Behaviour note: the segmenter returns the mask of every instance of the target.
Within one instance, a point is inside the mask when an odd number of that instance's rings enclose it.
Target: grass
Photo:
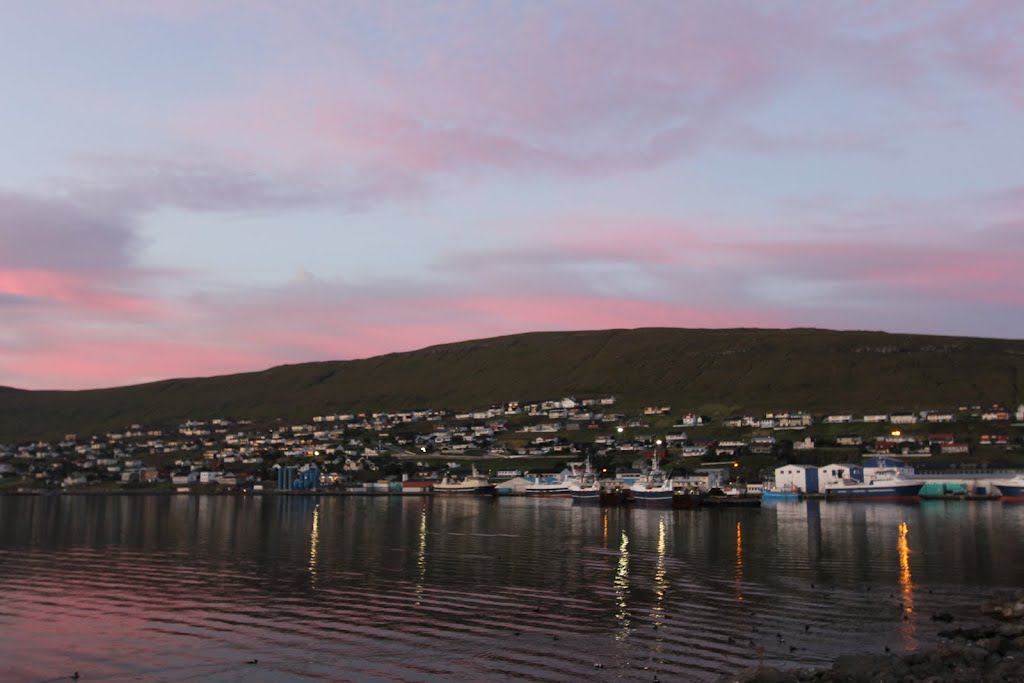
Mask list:
[[[801,329],[785,330],[739,329],[735,330],[653,329],[534,333],[463,342],[362,360],[321,362],[276,367],[264,371],[207,378],[177,379],[134,386],[86,391],[25,391],[0,388],[0,441],[58,438],[65,433],[87,434],[124,429],[127,425],[168,426],[187,419],[230,418],[304,420],[316,414],[425,408],[464,410],[512,400],[525,401],[572,396],[580,398],[612,394],[620,399],[613,412],[637,413],[646,405],[671,405],[673,417],[689,411],[721,417],[731,413],[802,409],[813,412],[953,409],[962,404],[1020,403],[1024,386],[1024,341]]]

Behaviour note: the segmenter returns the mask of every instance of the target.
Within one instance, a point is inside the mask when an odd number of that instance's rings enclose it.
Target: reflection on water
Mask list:
[[[427,511],[425,507],[420,514],[420,519],[416,563],[418,572],[415,591],[416,597],[416,605],[420,606],[424,591],[427,568],[427,537],[428,531],[427,518]]]
[[[910,551],[909,544],[907,539],[909,528],[906,522],[900,522],[898,529],[898,538],[897,547],[899,562],[899,584],[901,588],[903,614],[903,641],[907,650],[916,650],[913,585],[910,568]]]
[[[743,570],[742,543],[742,522],[737,521],[736,526],[736,568],[735,572],[736,594],[737,601],[743,601],[743,596],[742,590]]]
[[[629,573],[630,567],[629,550],[628,552],[629,540],[627,533],[623,529],[619,549],[619,557],[615,575],[614,586],[616,597],[616,605],[618,609],[615,615],[620,624],[620,629],[617,638],[622,639],[629,635],[630,619],[628,604],[630,585]]]
[[[748,509],[680,511],[572,506],[569,501],[516,499],[232,497],[0,497],[0,681],[49,680],[80,671],[87,680],[358,680],[362,681],[539,680],[711,680],[753,665],[824,666],[838,653],[924,648],[936,644],[938,625],[917,615],[946,611],[969,623],[993,588],[1018,586],[1024,546],[1004,540],[1022,537],[1024,507],[938,501],[938,505],[811,503]]]
[[[310,544],[309,569],[311,585],[315,587],[317,575],[317,560],[319,541],[319,504],[313,510],[312,528],[310,535]]]
[[[665,517],[660,517],[658,525],[657,558],[655,568],[653,584],[655,596],[654,617],[657,626],[663,625],[665,614],[665,603],[669,585],[666,563],[666,529],[667,523]]]

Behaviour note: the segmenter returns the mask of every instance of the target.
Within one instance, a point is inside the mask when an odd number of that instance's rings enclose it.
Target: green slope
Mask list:
[[[641,329],[576,332],[533,333],[451,344],[362,360],[323,362],[277,367],[260,372],[206,378],[179,379],[119,388],[68,392],[0,390],[0,440],[48,438],[67,432],[86,434],[136,423],[164,424],[189,418],[304,418],[327,411],[378,410],[429,407],[464,409],[503,401],[615,394],[623,410],[655,403],[670,404],[675,412],[694,410],[720,415],[727,412],[795,409],[860,411],[957,407],[969,403],[1018,404],[1024,380],[1024,341],[798,329],[788,330],[731,329],[725,330]]]

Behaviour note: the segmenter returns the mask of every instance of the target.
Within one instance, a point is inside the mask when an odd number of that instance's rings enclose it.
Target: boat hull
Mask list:
[[[571,490],[569,493],[573,503],[584,504],[599,504],[601,501],[601,491],[598,489],[586,489],[584,490]]]
[[[798,491],[767,490],[762,491],[761,498],[762,502],[793,502],[802,500],[802,493]]]
[[[1001,484],[997,482],[994,484],[999,490],[1001,495],[999,500],[1006,502],[1024,502],[1024,484],[1008,483]]]
[[[664,490],[642,491],[638,491],[634,489],[632,493],[633,497],[635,503],[642,506],[663,506],[667,507],[673,504],[674,495],[671,489]]]
[[[445,495],[494,495],[497,488],[493,485],[485,485],[469,487],[457,487],[459,486],[447,487],[439,484],[434,487],[434,493]]]
[[[923,484],[919,483],[907,483],[909,484],[875,485],[868,484],[833,487],[825,487],[825,493],[826,500],[849,500],[887,502],[914,502],[919,500],[919,493]]]
[[[527,486],[525,489],[525,495],[531,497],[567,497],[571,495],[568,486],[552,487],[540,488]]]
[[[690,510],[697,509],[700,505],[703,497],[701,493],[697,492],[677,491],[673,491],[672,504],[673,509],[683,509]]]

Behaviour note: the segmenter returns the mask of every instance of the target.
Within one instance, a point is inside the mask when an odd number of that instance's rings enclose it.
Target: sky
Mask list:
[[[297,0],[294,4],[256,0],[5,0],[0,15],[0,385],[34,389],[75,389],[255,370],[285,363],[360,358],[447,342],[532,331],[649,327],[806,327],[1024,338],[1024,2],[1007,1],[771,2],[656,0]]]

